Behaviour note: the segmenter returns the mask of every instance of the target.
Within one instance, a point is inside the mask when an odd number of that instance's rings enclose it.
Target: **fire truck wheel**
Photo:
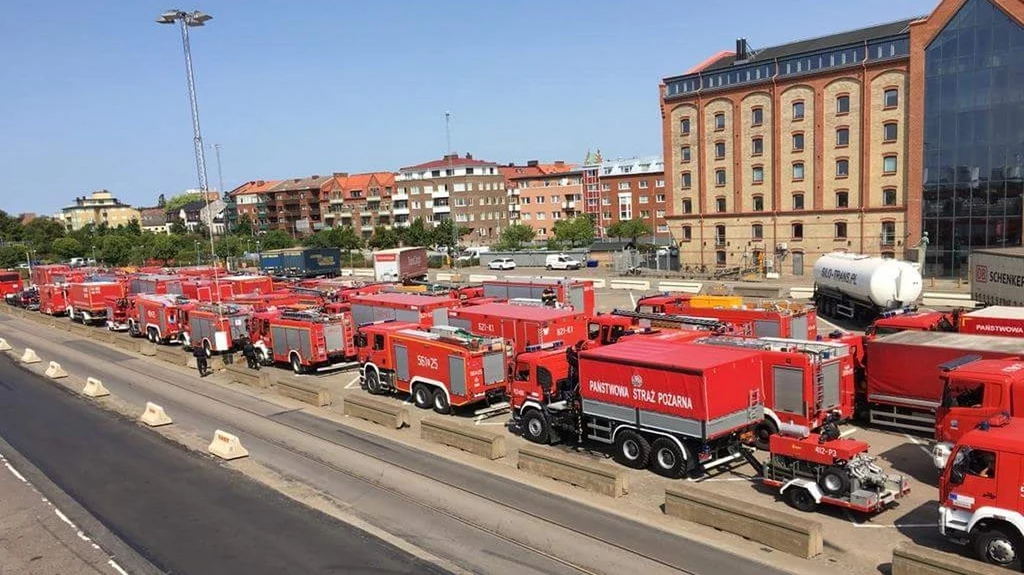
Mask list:
[[[304,368],[297,354],[292,354],[290,361],[291,367],[295,374],[301,374],[304,372]]]
[[[435,412],[446,415],[450,413],[451,409],[448,398],[443,389],[438,388],[433,391],[433,407]]]
[[[809,491],[805,488],[793,486],[786,490],[785,495],[786,502],[792,507],[803,512],[812,512],[818,505]]]
[[[770,437],[779,432],[778,427],[772,419],[765,419],[757,424],[754,429],[754,444],[757,449],[768,452],[770,444]]]
[[[412,392],[412,396],[415,406],[421,409],[427,409],[431,408],[433,401],[432,393],[429,387],[421,383],[413,385]]]
[[[202,346],[205,352],[205,354],[208,358],[212,357],[212,349],[209,340],[205,340],[202,342]]]
[[[653,443],[651,449],[651,454],[650,469],[657,474],[667,478],[674,479],[681,477],[685,471],[687,462],[684,455],[674,441],[668,438],[658,438]]]
[[[1019,537],[1009,535],[1001,528],[989,528],[978,531],[973,538],[973,547],[978,557],[986,562],[1003,567],[1011,566],[1019,557],[1021,542]]]
[[[822,490],[827,495],[837,497],[842,497],[849,491],[850,485],[849,475],[843,469],[835,467],[830,467],[823,472],[819,479],[818,483]]]
[[[626,429],[622,431],[616,436],[615,445],[615,459],[621,464],[628,467],[636,469],[642,469],[647,467],[651,453],[651,447],[647,439],[635,431]]]
[[[155,329],[151,329],[147,330],[147,338],[150,342],[155,343],[157,342],[157,333]]]
[[[526,412],[523,416],[522,429],[522,434],[525,439],[532,442],[542,444],[550,444],[551,438],[551,429],[549,423],[541,412],[535,409]]]
[[[374,369],[368,369],[365,370],[365,378],[367,391],[371,394],[377,395],[382,393],[382,388],[378,372]]]

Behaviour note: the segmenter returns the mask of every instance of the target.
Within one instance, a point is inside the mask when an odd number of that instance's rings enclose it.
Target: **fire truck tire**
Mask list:
[[[684,473],[687,467],[687,460],[674,441],[668,438],[663,437],[655,440],[651,446],[651,453],[649,466],[652,472],[667,478],[674,479],[681,477]]]
[[[292,369],[295,374],[301,374],[305,371],[300,359],[298,355],[293,353],[290,359],[290,364]]]
[[[366,388],[369,393],[374,395],[378,395],[383,393],[379,375],[376,370],[367,368],[365,371]]]
[[[764,451],[769,450],[771,436],[778,433],[778,427],[773,420],[766,418],[757,424],[754,429],[754,444],[757,449]]]
[[[1020,557],[1022,543],[1020,538],[1007,529],[1000,527],[978,529],[971,539],[977,557],[985,562],[1003,567],[1008,567],[1015,563]]]
[[[848,474],[842,468],[833,467],[829,467],[820,476],[818,483],[824,494],[835,497],[842,497],[850,490],[850,482]]]
[[[786,490],[784,498],[791,507],[803,512],[809,512],[814,511],[817,506],[814,498],[807,489],[800,487],[793,486]]]
[[[210,343],[209,340],[203,340],[202,345],[203,348],[207,357],[208,358],[212,357],[212,348]]]
[[[129,322],[128,327],[129,336],[137,338],[142,336],[141,332],[140,332],[138,324],[134,322]]]
[[[412,397],[414,405],[418,408],[423,409],[428,409],[432,407],[433,401],[433,396],[430,388],[426,384],[418,383],[412,387]]]
[[[635,469],[641,469],[646,468],[650,459],[651,451],[651,446],[647,439],[635,431],[627,429],[617,434],[615,442],[615,459],[622,465]]]
[[[261,364],[267,366],[271,366],[272,362],[268,356],[267,350],[259,349],[258,352],[258,358]]]
[[[156,328],[151,328],[147,330],[147,338],[151,343],[157,343],[158,338]]]
[[[540,411],[532,408],[523,415],[522,428],[522,434],[525,439],[534,443],[543,444],[550,444],[552,435],[550,423]]]
[[[451,407],[448,398],[443,389],[438,388],[433,391],[433,410],[439,414],[446,415],[451,412]]]

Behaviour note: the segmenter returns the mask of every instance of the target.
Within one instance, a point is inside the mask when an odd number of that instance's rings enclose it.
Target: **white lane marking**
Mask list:
[[[350,381],[350,382],[345,385],[345,389],[352,389],[360,387],[359,384],[360,378],[361,377],[357,376]]]
[[[929,456],[933,455],[929,448],[914,437],[909,434],[904,434],[904,438],[905,437],[915,445],[919,447],[923,452]]]
[[[23,483],[27,483],[26,478],[19,473],[13,466],[6,462],[5,461],[5,465],[10,472],[18,479]]]
[[[54,510],[57,516],[63,521],[67,524],[74,529],[78,529],[77,528],[74,523],[58,508],[54,506]]]
[[[937,529],[938,527],[937,523],[921,524],[890,524],[886,525],[868,524],[861,524],[853,523],[854,528],[873,528],[877,529],[896,528],[932,528]]]
[[[128,575],[128,573],[122,568],[112,559],[108,561],[108,565],[109,565],[116,571],[121,575]]]

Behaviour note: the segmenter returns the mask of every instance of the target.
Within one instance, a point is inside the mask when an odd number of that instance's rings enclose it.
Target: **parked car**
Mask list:
[[[493,260],[488,264],[488,268],[494,270],[512,270],[516,269],[516,265],[515,261],[511,258],[498,258]]]
[[[560,269],[558,270],[580,269],[582,266],[581,262],[569,256],[562,254],[555,255],[547,255],[545,267],[549,270]]]

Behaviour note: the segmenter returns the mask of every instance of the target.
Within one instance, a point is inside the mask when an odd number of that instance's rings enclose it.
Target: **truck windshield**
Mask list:
[[[962,383],[955,386],[951,381],[947,379],[944,387],[941,405],[947,409],[955,407],[980,407],[983,403],[985,387],[984,383],[967,387]]]

